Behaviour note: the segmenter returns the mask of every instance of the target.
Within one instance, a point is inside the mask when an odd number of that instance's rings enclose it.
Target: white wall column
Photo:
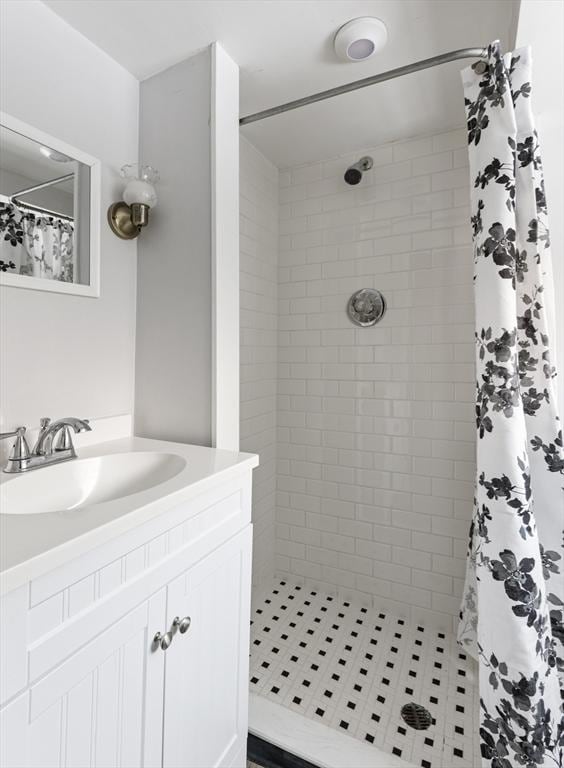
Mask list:
[[[135,432],[143,436],[238,449],[239,400],[238,167],[238,68],[217,42],[205,50],[141,83],[140,126],[140,160],[158,168],[162,177],[157,188],[159,202],[139,240],[137,311]]]
[[[212,184],[212,282],[213,304],[212,335],[213,342],[212,365],[213,390],[212,407],[212,446],[238,451],[239,444],[239,176],[239,68],[218,42],[212,48],[211,156]]]

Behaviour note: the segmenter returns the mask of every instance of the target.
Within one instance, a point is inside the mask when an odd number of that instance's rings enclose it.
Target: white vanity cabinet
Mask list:
[[[167,768],[202,768],[206,766],[233,766],[239,755],[245,752],[248,696],[248,674],[249,634],[248,599],[250,579],[251,530],[249,526],[245,531],[171,583],[167,589],[167,626],[177,617],[190,619],[190,628],[183,634],[177,633],[165,655],[163,765]]]
[[[153,704],[162,697],[163,659],[151,658],[150,639],[155,623],[164,619],[166,593],[161,592],[142,604],[61,664],[0,711],[2,768],[67,766],[73,768],[88,766],[138,766],[160,764],[159,735],[152,726],[151,716],[159,717]]]
[[[250,500],[251,472],[248,468],[188,502],[177,505],[105,545],[38,578],[2,597],[3,643],[0,674],[4,679],[0,717],[0,768],[8,768],[232,768],[243,768],[246,761],[251,550]],[[173,640],[165,650],[153,637],[169,632]],[[174,628],[175,617],[185,621]]]

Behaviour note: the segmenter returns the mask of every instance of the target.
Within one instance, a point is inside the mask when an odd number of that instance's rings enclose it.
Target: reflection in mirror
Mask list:
[[[60,282],[88,285],[90,281],[90,167],[65,154],[33,140],[4,126],[0,126],[0,272]]]

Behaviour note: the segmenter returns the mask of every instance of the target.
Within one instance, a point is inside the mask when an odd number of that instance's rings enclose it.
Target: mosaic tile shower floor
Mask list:
[[[250,687],[252,692],[423,768],[472,768],[480,765],[477,741],[478,712],[477,667],[458,646],[455,637],[421,625],[409,626],[407,621],[382,611],[350,602],[283,580],[276,580],[272,590],[253,611],[251,631]],[[431,714],[434,723],[426,730],[414,730],[400,716],[402,706],[410,702],[422,704]]]

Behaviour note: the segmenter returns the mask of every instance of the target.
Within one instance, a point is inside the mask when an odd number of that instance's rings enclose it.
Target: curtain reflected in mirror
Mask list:
[[[64,154],[0,125],[0,271],[4,273],[69,283],[89,284],[89,241],[90,171],[88,166]]]
[[[14,204],[0,201],[0,235],[2,239],[0,246],[0,269],[4,272],[11,271],[18,274],[73,283],[75,274],[74,220],[48,216],[37,215],[20,208]]]

